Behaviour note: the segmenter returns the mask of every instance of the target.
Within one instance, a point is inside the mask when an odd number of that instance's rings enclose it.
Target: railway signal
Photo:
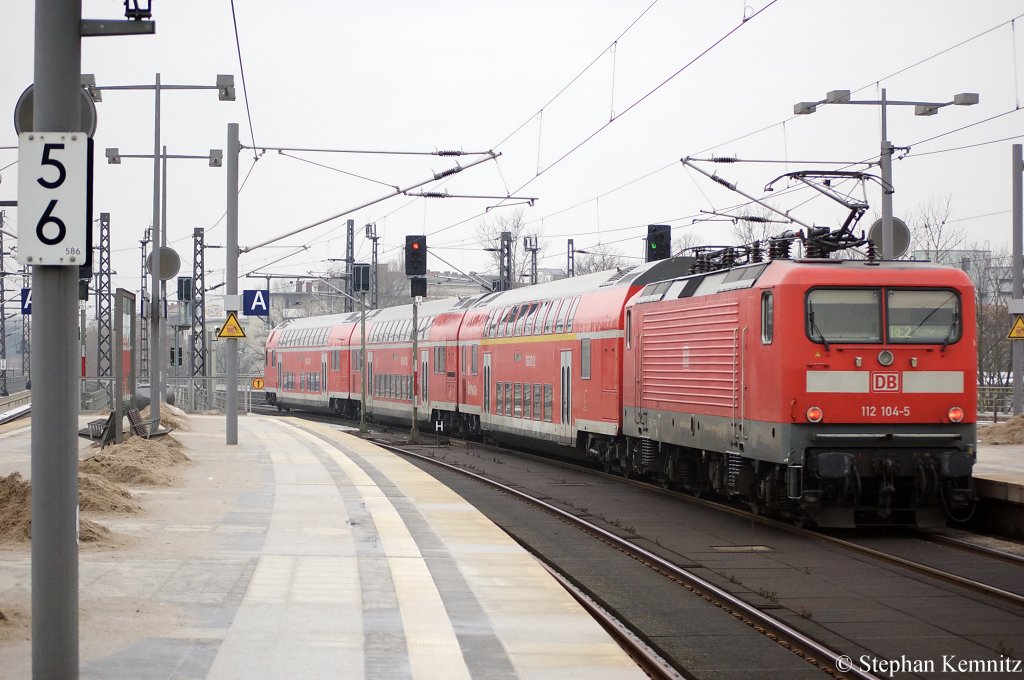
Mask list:
[[[409,276],[425,276],[426,272],[426,267],[427,247],[425,235],[406,235],[405,258],[405,273]]]
[[[671,225],[651,224],[648,228],[647,244],[645,262],[651,262],[664,259],[668,259],[671,255]]]

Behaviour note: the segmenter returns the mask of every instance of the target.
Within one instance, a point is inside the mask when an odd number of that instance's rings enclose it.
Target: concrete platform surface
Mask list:
[[[174,486],[133,488],[144,511],[131,515],[88,516],[115,531],[120,547],[83,548],[80,554],[80,677],[109,680],[315,678],[644,678],[633,662],[529,554],[458,495],[403,460],[336,427],[281,418],[239,417],[239,446],[226,446],[222,417],[191,416],[190,430],[173,433],[192,459]],[[0,546],[0,611],[27,614],[30,598],[30,558],[28,546]],[[0,640],[0,677],[31,678],[30,627]],[[14,430],[0,442],[0,458],[26,456],[15,445],[28,439]]]
[[[980,497],[1020,504],[1024,504],[1024,445],[995,445],[979,443],[977,461],[974,468],[975,487]]]

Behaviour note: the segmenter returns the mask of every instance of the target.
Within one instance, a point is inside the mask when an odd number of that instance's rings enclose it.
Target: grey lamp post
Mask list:
[[[161,127],[161,91],[166,90],[217,90],[219,101],[235,101],[234,75],[217,75],[215,85],[166,85],[161,83],[160,73],[156,73],[154,85],[95,86],[90,83],[86,88],[94,99],[104,91],[131,90],[152,90],[155,94],[155,117],[154,150],[152,156],[154,162],[153,179],[153,256],[151,280],[149,355],[154,364],[151,370],[151,399],[150,406],[154,429],[159,426],[159,411],[163,380],[160,368],[160,310],[162,305],[160,297],[160,247],[164,242],[161,230],[160,196],[161,182],[161,145],[160,141]],[[108,162],[117,162],[110,159],[108,149]]]
[[[936,114],[940,108],[950,105],[971,105],[979,103],[979,95],[975,93],[963,93],[955,95],[952,101],[944,102],[930,102],[887,100],[886,88],[882,88],[880,100],[850,100],[851,90],[834,90],[827,93],[825,99],[815,102],[800,102],[794,105],[794,114],[803,115],[814,113],[822,104],[844,104],[881,106],[881,139],[880,162],[883,184],[882,207],[882,236],[881,253],[882,259],[892,259],[894,250],[893,245],[892,170],[891,166],[893,147],[887,136],[887,106],[915,106],[915,115],[928,116]]]
[[[166,244],[166,230],[161,231],[155,226],[152,242],[151,283],[152,281],[150,347],[149,356],[152,363],[150,370],[151,388],[151,431],[155,431],[159,426],[159,400],[162,394],[163,382],[161,368],[160,345],[161,339],[156,335],[160,333],[161,300],[160,291],[161,247]],[[160,215],[161,219],[154,219],[154,225],[159,225],[166,216],[167,193],[166,180],[166,163],[168,159],[192,159],[207,160],[210,167],[223,167],[223,152],[219,149],[211,149],[207,155],[168,154],[165,146],[159,155],[147,154],[121,154],[118,148],[106,148],[105,153],[108,164],[121,164],[123,158],[155,159],[158,168],[162,160],[163,183],[162,188],[154,194],[154,216]],[[162,202],[164,210],[162,215],[158,210]]]

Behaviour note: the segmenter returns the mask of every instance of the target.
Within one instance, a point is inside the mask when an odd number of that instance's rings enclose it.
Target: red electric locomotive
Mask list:
[[[445,431],[577,452],[628,475],[641,474],[700,492],[719,494],[827,527],[872,523],[930,524],[967,511],[973,500],[971,473],[975,455],[976,365],[974,296],[970,281],[962,271],[924,262],[786,258],[786,246],[775,249],[764,263],[754,249],[740,266],[731,255],[718,270],[698,258],[699,273],[691,274],[694,258],[677,258],[512,290],[419,305],[417,377],[413,378],[412,307],[405,306],[367,312],[365,362],[362,357],[359,313],[291,320],[271,332],[267,345],[267,400],[281,408],[329,409],[345,416],[410,423],[414,399],[423,428],[442,423]],[[366,401],[360,401],[366,373]]]
[[[624,364],[624,434],[629,442],[624,464],[661,474],[667,481],[746,500],[757,510],[770,508],[826,526],[849,526],[873,522],[943,524],[946,513],[965,512],[973,501],[971,478],[976,438],[976,364],[974,290],[963,271],[924,262],[820,259],[790,260],[779,259],[662,282],[648,287],[627,304]]]

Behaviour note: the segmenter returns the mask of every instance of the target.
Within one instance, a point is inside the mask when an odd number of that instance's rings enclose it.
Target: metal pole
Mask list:
[[[33,414],[31,425],[32,535],[31,550],[32,614],[32,671],[34,680],[78,678],[78,530],[77,425],[79,410],[76,386],[78,353],[75,323],[78,300],[78,266],[33,266],[32,283],[39,347],[32,357],[32,372],[37,376],[32,401],[45,406]],[[81,0],[37,0],[35,7],[33,129],[40,131],[80,131],[81,11]]]
[[[237,294],[238,290],[238,156],[240,152],[239,139],[239,127],[237,123],[229,123],[227,145],[225,152],[227,161],[226,230],[226,290],[228,311],[238,312]],[[237,419],[238,354],[237,349],[238,339],[229,338],[225,340],[226,356],[226,444],[233,445],[238,444]]]
[[[880,161],[883,184],[882,191],[882,233],[881,256],[883,260],[892,259],[894,254],[893,235],[893,210],[892,195],[894,191],[892,181],[892,146],[888,139],[887,132],[886,103],[886,88],[881,88],[881,138]]]
[[[5,214],[4,211],[0,211],[0,365],[0,396],[8,396],[6,361],[7,357],[6,346],[6,300],[5,283],[3,231]]]
[[[574,257],[575,253],[574,244],[574,239],[568,239],[567,258],[567,277],[570,278],[574,277]]]
[[[410,442],[414,443],[419,441],[419,436],[417,422],[417,401],[419,393],[419,379],[424,378],[418,375],[418,303],[416,298],[413,298],[412,324],[412,357],[411,366],[413,378],[413,392],[411,401],[412,407],[412,418],[410,436]]]
[[[1019,306],[1024,298],[1024,254],[1024,217],[1024,168],[1024,161],[1021,144],[1013,144],[1012,149],[1012,264],[1012,298]],[[1019,415],[1024,407],[1024,389],[1022,385],[1024,373],[1024,348],[1019,341],[1011,341],[1013,384],[1013,415]],[[1014,312],[1020,314],[1021,309]]]
[[[360,365],[361,400],[360,405],[359,428],[360,432],[367,432],[365,416],[366,392],[366,338],[365,331],[366,309],[366,292],[362,291],[360,296],[361,328]]]
[[[150,312],[150,348],[149,355],[151,388],[150,401],[151,432],[155,432],[160,423],[160,407],[162,378],[161,341],[161,315],[162,301],[160,293],[160,280],[161,266],[160,247],[163,241],[160,206],[161,188],[160,103],[161,99],[160,74],[157,72],[155,79],[155,120],[153,198],[153,219]]]

